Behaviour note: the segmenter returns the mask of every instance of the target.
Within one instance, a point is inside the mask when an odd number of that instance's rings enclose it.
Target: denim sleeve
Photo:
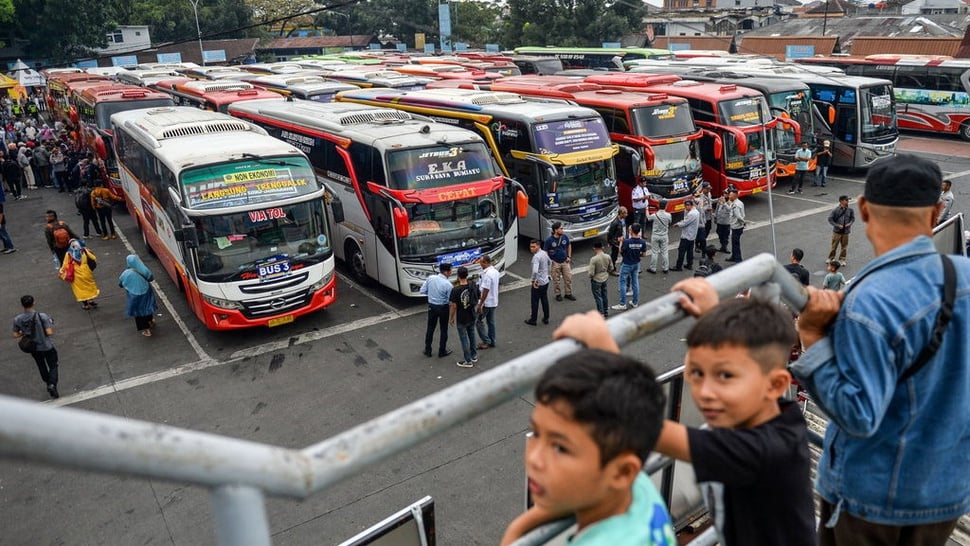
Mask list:
[[[895,390],[896,370],[894,353],[881,327],[861,317],[857,320],[840,316],[829,335],[810,347],[791,367],[794,374],[810,392],[814,400],[835,423],[849,434],[863,438],[872,436],[880,425]]]

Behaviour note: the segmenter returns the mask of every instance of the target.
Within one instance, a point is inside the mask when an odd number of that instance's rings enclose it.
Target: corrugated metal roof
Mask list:
[[[829,55],[833,52],[838,40],[838,36],[774,36],[770,37],[745,35],[741,40],[738,49],[738,53],[767,55],[772,56],[781,60],[785,60],[787,46],[813,46],[815,54]]]
[[[668,48],[670,43],[679,44],[689,44],[691,50],[713,50],[728,51],[733,40],[733,36],[657,36],[654,43],[654,47],[661,48]]]
[[[896,37],[892,38],[880,37],[867,37],[857,36],[852,40],[850,54],[857,56],[862,56],[874,54],[885,53],[928,55],[943,55],[956,56],[959,50],[962,38],[908,38]]]

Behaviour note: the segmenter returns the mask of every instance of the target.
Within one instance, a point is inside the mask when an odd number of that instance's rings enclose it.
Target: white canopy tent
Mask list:
[[[46,86],[46,82],[42,75],[35,70],[31,68],[25,63],[19,59],[11,68],[8,74],[10,77],[17,80],[20,86],[27,87]]]

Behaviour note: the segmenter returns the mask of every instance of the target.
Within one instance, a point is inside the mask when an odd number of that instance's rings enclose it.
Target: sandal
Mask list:
[[[153,335],[151,331],[147,329],[141,332],[142,335],[146,337],[150,337]]]
[[[92,308],[89,304],[85,302],[86,303],[82,304],[82,309],[85,310],[89,310]]]

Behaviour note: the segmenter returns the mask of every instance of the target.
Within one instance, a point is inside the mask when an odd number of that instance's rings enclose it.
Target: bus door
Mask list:
[[[505,163],[512,178],[519,182],[524,188],[528,196],[529,208],[526,216],[518,218],[519,226],[519,232],[530,238],[536,237],[542,240],[541,225],[541,218],[547,196],[542,186],[542,174],[539,170],[545,168],[541,165],[507,155],[505,159]]]

